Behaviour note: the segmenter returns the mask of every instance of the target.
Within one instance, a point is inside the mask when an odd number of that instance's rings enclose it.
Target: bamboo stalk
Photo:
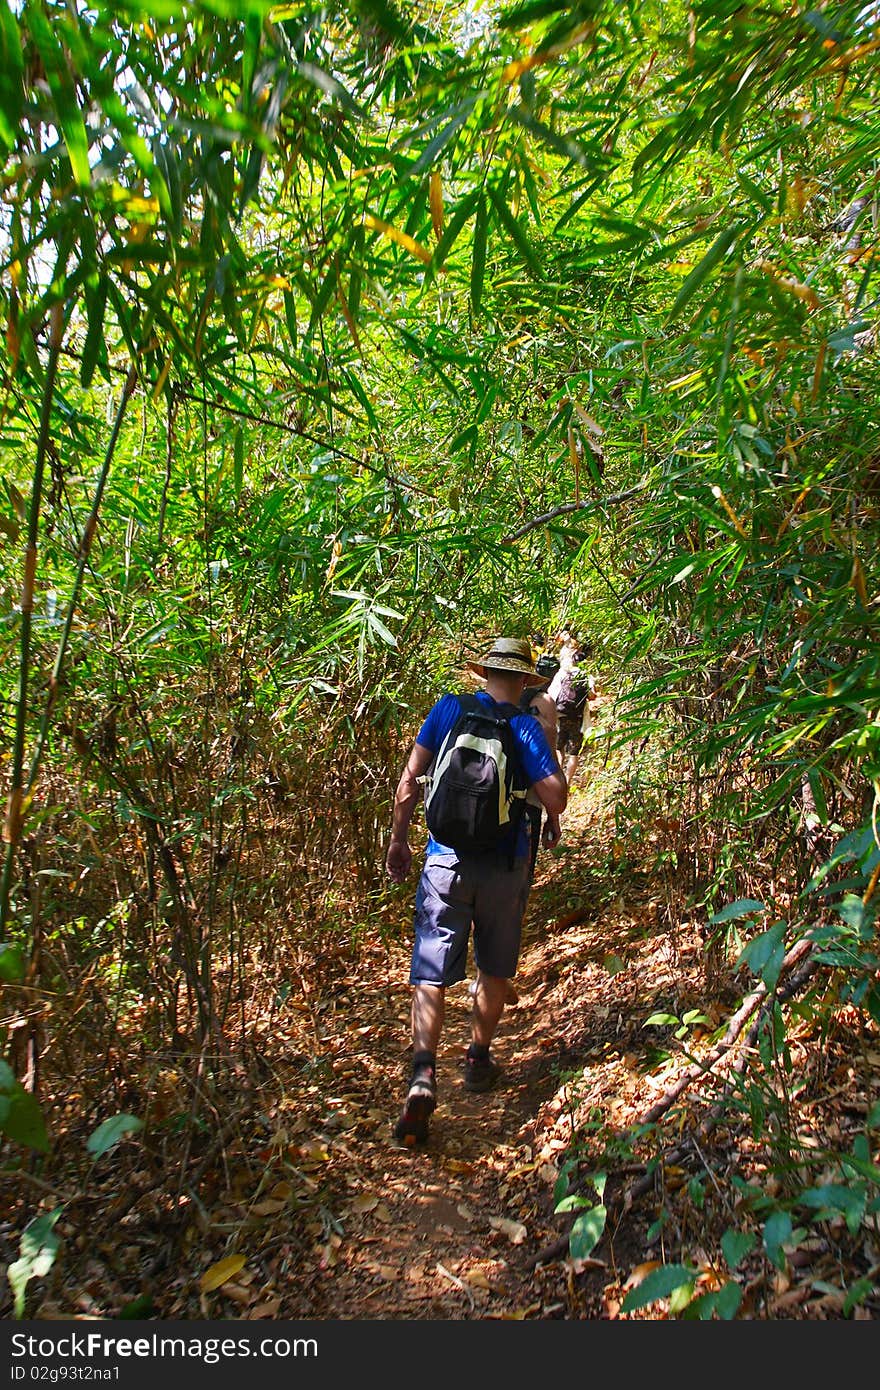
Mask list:
[[[36,746],[31,763],[26,790],[26,795],[31,792],[37,776],[59,687],[59,682],[86,569],[98,520],[100,507],[126,408],[137,383],[136,369],[133,364],[128,373],[101,469],[95,487],[91,509],[80,540],[77,570],[64,624],[59,640]]]
[[[51,309],[48,363],[42,401],[37,453],[28,512],[28,525],[21,602],[21,625],[19,679],[8,805],[3,832],[6,850],[0,887],[0,935],[4,932],[8,919],[14,861],[22,830],[26,809],[23,781],[27,711],[27,692],[31,650],[31,640],[39,523],[46,455],[49,442],[51,413],[58,363],[64,332],[64,305],[59,302]]]

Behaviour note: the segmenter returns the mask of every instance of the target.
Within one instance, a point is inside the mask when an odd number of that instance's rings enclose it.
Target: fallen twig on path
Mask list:
[[[437,1272],[454,1284],[458,1289],[465,1293],[469,1300],[472,1310],[475,1306],[475,1300],[473,1294],[470,1289],[464,1281],[447,1270],[443,1264],[438,1261],[436,1265]]]

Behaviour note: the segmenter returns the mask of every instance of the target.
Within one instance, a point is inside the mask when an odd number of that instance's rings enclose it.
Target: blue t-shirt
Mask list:
[[[532,715],[523,712],[512,717],[510,723],[517,742],[521,769],[528,786],[558,771],[558,763],[538,720]],[[452,694],[444,694],[428,713],[415,741],[436,756],[446,737],[457,721],[461,711],[458,698]],[[514,858],[524,858],[530,853],[530,822],[525,816],[518,827]],[[455,851],[439,843],[429,834],[426,853],[455,855]],[[509,832],[499,843],[496,854],[507,856],[510,852],[510,838],[513,832]],[[476,697],[491,708],[497,707],[497,702],[483,690],[479,690]]]

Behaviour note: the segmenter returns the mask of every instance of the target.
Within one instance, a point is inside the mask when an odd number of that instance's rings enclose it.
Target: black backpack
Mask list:
[[[565,672],[560,680],[555,702],[559,714],[568,718],[576,718],[582,716],[589,697],[589,677],[577,668]]]
[[[511,717],[523,712],[511,704],[488,705],[473,695],[459,696],[460,715],[439,749],[425,784],[425,816],[428,829],[436,841],[461,853],[491,852],[508,832],[513,832],[510,844],[515,845],[515,833],[523,813],[527,789],[522,783],[516,739],[510,724]]]
[[[548,684],[560,669],[560,661],[556,657],[548,653],[540,655],[536,663],[536,673],[543,678]]]

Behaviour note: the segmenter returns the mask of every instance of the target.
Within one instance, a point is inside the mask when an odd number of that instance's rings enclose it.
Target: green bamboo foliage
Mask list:
[[[404,729],[412,650],[428,645],[438,685],[476,631],[590,621],[622,676],[615,737],[624,748],[652,738],[699,783],[699,817],[737,803],[736,769],[761,759],[747,814],[783,817],[807,780],[832,824],[836,807],[861,818],[876,775],[875,254],[877,27],[870,7],[704,4],[511,4],[483,25],[467,6],[358,9],[358,19],[188,4],[166,14],[44,4],[0,11],[6,65],[0,96],[9,238],[5,396],[9,428],[28,441],[47,406],[37,344],[48,288],[70,307],[49,434],[55,466],[40,577],[73,595],[96,640],[79,639],[69,607],[26,783],[21,762],[12,836],[57,716],[89,748],[114,747],[82,771],[155,816],[151,853],[182,881],[230,853],[203,788],[218,785],[211,755],[234,748],[217,796],[236,788],[242,825],[269,713],[287,732],[356,696],[357,727]],[[219,885],[167,889],[194,929],[196,965],[202,905],[212,922]],[[107,407],[135,359],[142,388],[140,419]],[[105,459],[96,494],[84,503],[72,478],[91,455]],[[376,844],[359,809],[357,864],[367,880]],[[734,885],[737,869],[695,870],[708,896]],[[78,725],[55,696],[62,665]],[[201,770],[180,800],[181,760]],[[218,698],[217,660],[236,697]]]

